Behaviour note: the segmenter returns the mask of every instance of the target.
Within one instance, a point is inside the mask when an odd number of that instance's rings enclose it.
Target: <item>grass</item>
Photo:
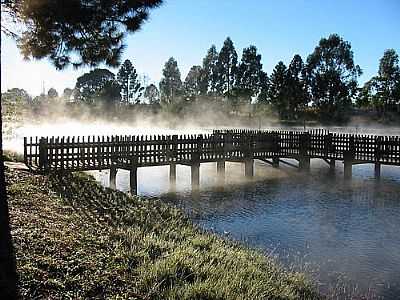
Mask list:
[[[76,299],[80,298],[103,299],[291,299],[318,299],[319,295],[304,274],[287,272],[271,258],[244,246],[203,231],[196,227],[180,211],[157,200],[147,200],[129,196],[121,192],[102,187],[91,177],[82,173],[68,174],[63,177],[35,175],[23,171],[7,170],[6,174],[13,242],[16,250],[17,271],[19,276],[19,288],[22,298]]]
[[[7,150],[3,150],[3,155],[2,159],[5,161],[18,162],[23,162],[24,160],[23,154],[22,154],[15,152]]]

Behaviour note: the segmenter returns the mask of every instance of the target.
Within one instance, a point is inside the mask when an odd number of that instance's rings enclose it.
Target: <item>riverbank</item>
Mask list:
[[[288,273],[272,259],[243,246],[198,229],[180,211],[158,201],[133,198],[121,192],[104,188],[85,174],[72,174],[64,177],[33,175],[25,171],[7,169],[6,173],[13,241],[16,252],[17,270],[20,279],[19,288],[22,298],[63,298],[204,299],[314,299],[319,297],[303,273]]]

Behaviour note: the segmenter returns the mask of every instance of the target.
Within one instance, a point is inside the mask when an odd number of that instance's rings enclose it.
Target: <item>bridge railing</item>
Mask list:
[[[215,131],[211,134],[199,135],[190,135],[116,136],[60,137],[24,138],[24,155],[25,163],[33,169],[41,171],[108,169],[115,162],[126,163],[133,161],[140,166],[149,165],[159,165],[173,163],[189,163],[193,161],[243,160],[250,158],[259,158],[263,159],[277,157],[286,158],[294,158],[305,157],[342,160],[346,157],[356,161],[365,162],[380,162],[384,164],[400,164],[400,136],[380,136],[333,133],[326,131],[312,131],[308,132],[294,131],[286,131],[232,130],[230,131]]]

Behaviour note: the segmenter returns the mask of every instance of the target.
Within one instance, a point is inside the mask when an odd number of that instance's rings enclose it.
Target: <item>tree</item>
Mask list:
[[[400,75],[399,58],[397,54],[394,49],[389,49],[385,51],[383,56],[380,60],[378,75],[372,79],[372,83],[376,89],[375,101],[380,104],[383,110],[384,115],[386,111],[386,107],[392,105],[400,103],[399,84],[400,86]]]
[[[107,83],[115,81],[115,75],[107,69],[95,69],[87,73],[86,73],[79,77],[77,80],[75,88],[76,92],[76,99],[84,102],[88,104],[94,104],[98,96],[100,91],[104,88]]]
[[[237,54],[232,41],[229,37],[227,37],[219,54],[217,64],[217,90],[220,95],[225,95],[229,98],[231,94],[232,89],[235,85],[236,81],[237,69]]]
[[[309,99],[305,77],[305,73],[304,64],[302,59],[300,55],[295,55],[292,60],[288,68],[287,73],[286,83],[287,87],[287,99],[286,99],[288,107],[288,117],[291,119],[297,119],[300,117],[300,113],[305,107]]]
[[[2,102],[7,103],[13,102],[14,103],[29,103],[32,101],[32,97],[28,94],[28,92],[23,89],[17,88],[13,88],[8,90],[6,91],[8,92],[2,93],[1,98]]]
[[[241,91],[241,94],[245,96],[246,102],[251,102],[251,98],[259,94],[261,90],[262,84],[263,74],[261,60],[261,55],[257,53],[257,49],[254,45],[244,49],[243,52],[241,61],[238,67],[237,74],[237,89]]]
[[[130,60],[126,59],[121,66],[117,74],[117,80],[121,88],[121,101],[127,104],[130,103],[136,103],[142,95],[144,89],[138,79],[138,75],[135,69]]]
[[[172,103],[177,100],[175,98],[181,95],[182,89],[181,75],[178,67],[177,62],[172,56],[165,64],[163,71],[163,77],[160,82],[160,86],[161,100],[163,103],[170,104],[174,104]]]
[[[101,104],[104,105],[104,110],[106,114],[111,115],[115,110],[115,105],[120,101],[121,93],[121,89],[119,84],[114,80],[113,81],[109,81],[105,82],[101,89],[97,90],[95,94],[96,102]]]
[[[160,94],[158,88],[153,84],[149,84],[151,85],[147,86],[144,92],[144,98],[148,100],[151,105],[159,104],[160,102]]]
[[[218,53],[215,46],[216,45],[212,45],[208,51],[206,56],[203,60],[203,64],[201,72],[200,88],[200,93],[203,95],[207,95],[216,96],[217,92],[217,88],[218,70],[217,71]]]
[[[312,54],[310,54],[307,60],[307,76],[313,102],[315,106],[319,109],[322,120],[335,120],[342,121],[346,119],[352,103],[352,99],[357,90],[357,78],[362,73],[360,67],[354,63],[353,54],[350,43],[344,40],[336,34],[332,34],[327,38],[322,38]]]
[[[66,101],[70,101],[72,96],[74,92],[74,90],[70,88],[65,88],[63,92],[62,98]]]
[[[288,71],[286,66],[281,60],[275,67],[270,77],[269,83],[268,96],[269,101],[278,112],[281,119],[289,119],[289,111],[288,94],[287,75]]]
[[[49,99],[53,99],[58,98],[58,93],[54,88],[50,88],[48,91],[47,96]]]
[[[188,99],[193,100],[195,100],[197,96],[201,94],[201,82],[202,68],[199,66],[192,66],[187,75],[185,79],[184,85],[184,89],[185,95]]]
[[[84,65],[96,66],[102,62],[112,66],[118,64],[121,53],[125,45],[122,42],[126,34],[139,30],[144,21],[148,18],[149,10],[160,5],[163,0],[150,0],[146,1],[134,0],[108,1],[86,0],[45,0],[41,1],[21,0],[1,0],[2,18],[1,28],[2,32],[17,38],[17,44],[26,58],[32,57],[38,59],[47,57],[53,62],[57,69],[62,69],[70,63],[77,67]],[[1,278],[4,279],[4,285],[6,290],[3,294],[4,298],[16,299],[16,270],[9,224],[8,205],[4,195],[6,195],[5,185],[4,166],[3,159],[0,164],[0,203],[0,234],[1,238],[0,261]],[[25,30],[20,38],[4,23],[3,13],[21,25]],[[2,137],[2,130],[0,130],[0,156],[3,156]],[[1,100],[0,102],[0,116],[2,111]],[[2,118],[0,117],[0,127],[2,127]],[[78,60],[72,61],[71,56]]]
[[[17,39],[17,44],[25,58],[41,59],[47,57],[52,61],[57,69],[61,69],[72,63],[76,67],[87,65],[94,66],[104,62],[110,66],[118,66],[121,54],[125,46],[123,42],[126,34],[139,30],[142,25],[149,15],[149,10],[159,6],[163,0],[150,0],[146,1],[132,0],[108,1],[86,0],[43,0],[39,1],[23,0],[1,0],[2,11],[8,13],[12,18],[23,26],[22,34]],[[10,34],[11,30],[2,25],[2,31]]]

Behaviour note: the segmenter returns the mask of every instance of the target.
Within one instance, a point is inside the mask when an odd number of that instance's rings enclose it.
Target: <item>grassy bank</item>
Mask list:
[[[86,174],[75,174],[64,177],[33,175],[24,171],[6,170],[13,241],[16,250],[17,270],[20,278],[19,287],[22,298],[57,298],[158,299],[314,299],[318,296],[303,274],[286,272],[271,259],[257,252],[198,229],[179,211],[158,201],[142,200],[102,187]]]

